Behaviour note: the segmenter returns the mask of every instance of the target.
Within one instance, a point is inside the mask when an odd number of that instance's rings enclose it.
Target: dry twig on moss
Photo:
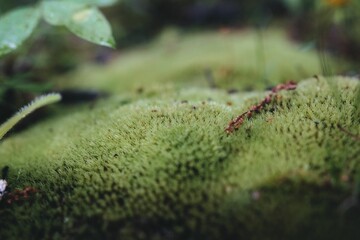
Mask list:
[[[261,102],[256,105],[251,106],[249,110],[243,113],[231,121],[230,121],[228,126],[225,130],[228,134],[232,133],[242,125],[246,118],[249,119],[253,116],[254,113],[259,112],[265,107],[265,105],[269,104],[279,91],[284,90],[295,90],[297,86],[297,83],[293,81],[290,81],[284,84],[280,84],[276,86],[272,89],[270,94],[265,97]]]

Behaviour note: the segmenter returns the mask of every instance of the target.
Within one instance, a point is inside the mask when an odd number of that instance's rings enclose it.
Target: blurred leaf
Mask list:
[[[79,11],[85,8],[86,8],[85,4],[70,2],[48,1],[44,1],[42,4],[42,13],[45,20],[46,21],[50,24],[58,26],[61,25],[65,25],[69,18],[70,19],[72,14],[77,11]]]
[[[115,47],[115,42],[112,33],[111,28],[108,22],[102,13],[95,7],[88,6],[88,4],[77,2],[76,3],[67,1],[47,1],[42,3],[43,16],[47,22],[53,25],[64,25],[72,32],[76,35],[84,39],[97,44],[109,47]],[[89,2],[89,0],[85,1],[83,2]]]
[[[80,0],[76,1],[79,3],[83,3],[87,4],[94,5],[102,7],[109,6],[114,4],[119,1],[117,0]],[[70,0],[66,0],[68,1]]]
[[[84,5],[84,4],[89,5],[97,6],[102,7],[110,6],[118,2],[118,0],[76,0],[76,2],[76,3]],[[62,2],[70,2],[74,3],[75,1],[73,0],[58,0],[56,1],[57,3]],[[44,2],[53,2],[56,0],[46,0]]]
[[[316,49],[316,42],[314,41],[309,41],[307,42],[306,42],[300,46],[300,50],[303,51],[307,52],[312,51],[315,49]]]
[[[25,7],[27,8],[22,8],[14,10],[0,18],[0,56],[8,53],[14,50],[20,46],[31,34],[38,23],[40,15],[38,9],[30,7]]]
[[[295,13],[300,11],[302,5],[301,4],[301,0],[284,0],[282,1],[286,4],[289,9]]]
[[[112,35],[111,28],[107,20],[97,8],[91,7],[93,8],[89,8],[74,12],[70,20],[66,25],[68,29],[78,36],[91,42],[99,44],[104,46],[111,47],[115,47],[115,41]]]

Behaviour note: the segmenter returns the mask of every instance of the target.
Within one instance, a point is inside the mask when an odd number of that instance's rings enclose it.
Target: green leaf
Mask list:
[[[20,46],[31,34],[39,21],[40,15],[38,9],[30,7],[25,7],[27,8],[22,8],[14,10],[0,18],[0,56],[4,55],[14,50]]]
[[[78,36],[91,42],[99,44],[104,46],[111,47],[115,47],[115,43],[114,39],[112,35],[111,28],[107,20],[97,8],[92,7],[75,12],[72,16],[70,20],[66,25],[68,29]]]
[[[65,26],[72,32],[76,35],[84,39],[97,44],[109,47],[114,47],[115,43],[109,23],[100,11],[96,7],[92,7],[85,3],[62,1],[45,1],[42,5],[43,16],[47,22],[53,25],[61,25]]]
[[[110,6],[118,2],[118,0],[77,0],[76,3],[81,4],[91,5],[96,6],[103,7]],[[74,2],[74,0],[58,0],[55,2]],[[54,2],[54,0],[46,0],[43,2]]]
[[[76,2],[80,3],[84,3],[86,4],[95,5],[101,7],[110,6],[116,3],[117,2],[119,1],[117,0],[79,0]],[[70,0],[65,0],[68,1]]]
[[[62,25],[66,25],[67,21],[71,18],[72,14],[78,11],[82,10],[88,7],[84,4],[71,2],[61,1],[62,2],[56,1],[44,1],[42,4],[42,13],[44,18],[49,24],[58,26]]]

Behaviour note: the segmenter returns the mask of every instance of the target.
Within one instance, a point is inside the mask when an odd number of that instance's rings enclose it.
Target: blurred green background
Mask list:
[[[225,32],[252,29],[258,33],[258,54],[261,55],[266,37],[262,36],[262,32],[266,29],[275,27],[282,30],[287,36],[289,40],[297,43],[305,49],[315,50],[319,51],[319,60],[325,75],[335,74],[357,76],[360,54],[360,32],[359,1],[341,0],[303,0],[247,0],[243,1],[227,0],[121,0],[112,6],[101,9],[110,22],[117,44],[117,50],[100,47],[77,38],[63,28],[53,28],[44,23],[35,32],[22,48],[8,55],[0,60],[0,121],[3,121],[13,114],[18,108],[28,102],[36,95],[54,90],[62,91],[52,79],[75,70],[80,66],[89,63],[103,66],[122,55],[126,51],[149,43],[166,29],[176,29],[178,34],[189,34],[207,31],[220,31]],[[30,0],[20,0],[16,1],[4,0],[0,2],[0,11],[1,15],[12,9],[38,2]],[[341,61],[347,61],[348,65],[340,71],[329,67],[327,58],[323,57],[322,52],[326,52],[332,57]],[[81,89],[79,98],[91,99],[103,94],[94,92],[87,93],[85,89]],[[41,113],[29,118],[28,123],[41,117]],[[70,92],[75,95],[80,92]]]

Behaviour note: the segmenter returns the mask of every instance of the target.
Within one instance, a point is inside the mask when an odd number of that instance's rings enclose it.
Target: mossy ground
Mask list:
[[[98,84],[104,88],[120,93],[91,105],[59,112],[54,117],[2,142],[0,148],[0,166],[10,166],[10,173],[8,181],[12,188],[31,186],[40,191],[32,200],[8,205],[3,201],[0,206],[0,239],[32,238],[87,239],[242,239],[322,239],[355,238],[359,231],[358,206],[343,204],[357,192],[355,179],[359,174],[360,152],[359,142],[342,130],[339,126],[356,135],[360,134],[358,108],[355,104],[355,93],[359,80],[341,77],[312,79],[300,82],[296,91],[281,92],[274,101],[230,136],[224,130],[230,120],[261,100],[266,95],[265,91],[230,94],[225,90],[230,86],[215,89],[181,81],[182,86],[171,86],[169,92],[160,92],[160,86],[168,80],[159,80],[159,92],[146,98],[144,93],[134,93],[138,85],[153,86],[157,83],[146,82],[145,78],[113,85],[110,77]],[[335,97],[334,88],[340,97]]]

